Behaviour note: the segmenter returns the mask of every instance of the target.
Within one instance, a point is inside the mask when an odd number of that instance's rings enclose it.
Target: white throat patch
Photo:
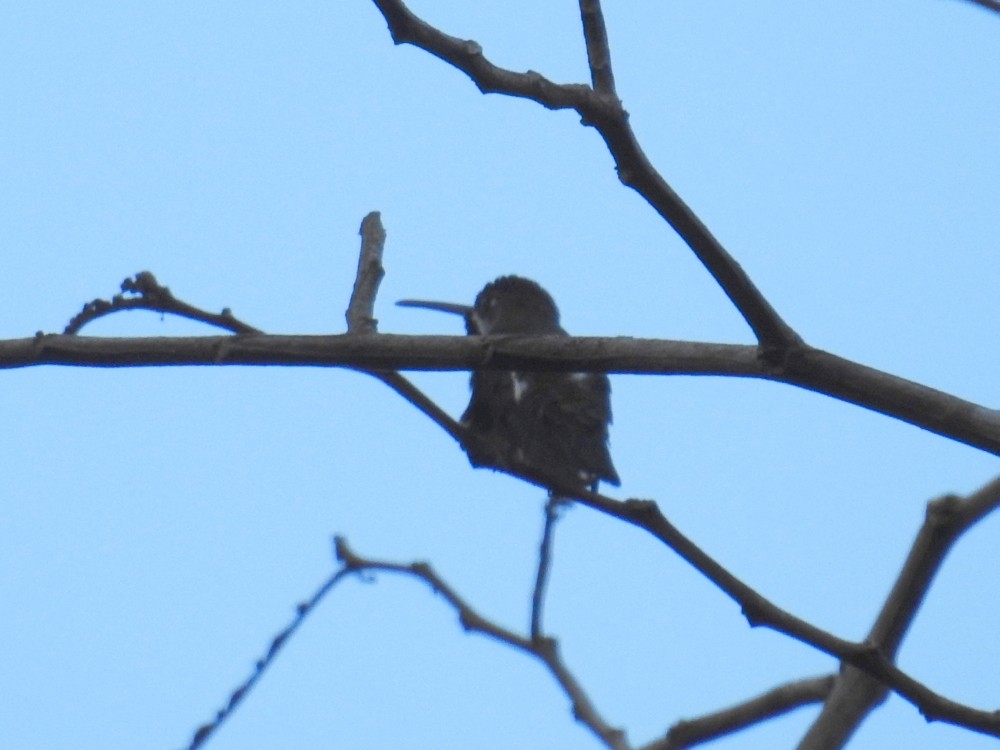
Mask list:
[[[511,371],[510,374],[512,382],[513,391],[513,395],[515,403],[519,402],[528,388],[528,381],[517,372]]]

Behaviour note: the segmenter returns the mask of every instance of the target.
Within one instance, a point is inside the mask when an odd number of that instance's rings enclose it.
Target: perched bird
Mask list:
[[[473,432],[494,460],[518,462],[558,478],[569,485],[596,490],[599,480],[618,486],[620,481],[608,451],[608,427],[611,421],[609,380],[604,373],[476,370],[471,377],[471,400],[461,419],[462,425]],[[420,300],[402,300],[398,305],[433,309],[463,316],[468,335],[568,335],[560,325],[558,310],[551,296],[535,281],[512,275],[501,277],[483,287],[472,306]]]

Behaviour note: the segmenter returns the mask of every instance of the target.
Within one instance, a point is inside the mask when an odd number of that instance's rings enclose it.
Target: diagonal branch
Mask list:
[[[970,0],[968,1],[985,9],[1000,13],[1000,3],[996,0]]]
[[[357,274],[345,317],[348,325],[348,336],[371,336],[377,333],[377,320],[374,315],[374,306],[378,288],[385,273],[382,261],[386,234],[378,211],[372,211],[363,219],[359,232],[362,238]],[[467,431],[405,377],[393,369],[365,369],[366,373],[380,380],[421,411],[461,444]]]
[[[247,679],[232,692],[224,707],[217,712],[213,720],[202,725],[195,732],[186,750],[196,750],[202,746],[240,706],[244,700],[274,662],[281,650],[331,590],[348,575],[349,571],[341,569],[328,578],[307,601],[297,605],[295,617],[287,626],[272,639],[265,656],[258,660],[251,676]]]
[[[607,88],[613,84],[606,35],[597,2],[582,0],[581,9],[589,55],[595,54],[598,60],[591,59],[591,68],[597,90],[578,84],[557,84],[534,72],[518,73],[498,67],[484,57],[480,45],[444,34],[412,13],[401,0],[373,0],[387,21],[393,42],[412,44],[447,62],[466,74],[483,93],[499,93],[532,100],[550,109],[572,108],[579,113],[584,123],[598,130],[613,157],[621,181],[638,192],[674,228],[716,280],[750,326],[768,357],[776,358],[778,352],[801,345],[801,338],[785,323],[735,260],[657,171],[645,155],[628,122],[628,114]]]
[[[1000,477],[967,498],[948,496],[929,502],[924,523],[919,531],[901,571],[866,641],[893,661],[909,627],[950,549],[965,532],[987,514],[1000,506]],[[836,685],[820,714],[799,745],[799,750],[822,750],[842,747],[871,710],[884,700],[887,688],[867,674],[851,666],[846,666],[838,677]]]
[[[403,564],[366,559],[353,552],[343,537],[336,537],[335,544],[337,557],[343,564],[345,570],[351,572],[388,572],[414,577],[427,583],[435,593],[440,594],[456,612],[464,630],[486,635],[542,662],[548,669],[572,703],[574,717],[586,726],[611,750],[628,750],[629,746],[622,731],[611,726],[603,719],[559,655],[556,640],[549,638],[534,640],[522,636],[495,623],[479,614],[435,572],[429,564],[421,562]]]
[[[496,469],[571,499],[644,530],[666,545],[737,603],[752,627],[765,627],[793,638],[864,672],[888,687],[915,706],[928,721],[942,721],[1000,738],[1000,713],[976,709],[940,695],[899,669],[877,644],[867,641],[854,643],[838,637],[807,622],[778,606],[738,578],[673,526],[653,501],[632,499],[622,502],[588,490],[569,486],[554,475],[544,474],[536,469],[517,466],[491,466]],[[970,525],[1000,504],[1000,477],[972,497],[966,521]]]
[[[631,500],[621,503],[594,493],[578,490],[572,495],[585,504],[646,530],[673,550],[740,605],[751,626],[763,626],[792,637],[859,669],[893,690],[917,707],[929,721],[943,721],[972,729],[990,735],[1000,737],[1000,713],[979,710],[951,700],[931,690],[902,671],[892,662],[893,651],[888,656],[876,642],[851,643],[820,629],[782,609],[737,578],[686,537],[669,522],[652,501]],[[1000,477],[973,496],[962,523],[971,524],[1000,504]]]
[[[791,711],[802,706],[823,701],[829,694],[834,684],[835,675],[805,679],[781,685],[759,696],[734,706],[693,719],[680,721],[673,725],[664,737],[646,745],[640,750],[682,750],[746,728]]]

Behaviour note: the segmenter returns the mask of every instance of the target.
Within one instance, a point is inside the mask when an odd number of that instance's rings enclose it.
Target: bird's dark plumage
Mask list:
[[[489,454],[536,468],[571,485],[594,488],[600,480],[615,485],[620,483],[608,450],[608,426],[611,420],[609,379],[602,373],[587,373],[478,370],[471,375],[471,400],[460,421],[488,446]],[[402,301],[401,305],[430,308],[463,315],[469,335],[569,335],[560,327],[558,310],[550,295],[536,282],[517,276],[503,276],[485,286],[471,307],[440,302]]]

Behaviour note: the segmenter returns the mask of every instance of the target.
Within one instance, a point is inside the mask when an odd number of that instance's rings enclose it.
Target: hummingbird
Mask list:
[[[470,375],[471,399],[459,422],[472,433],[490,458],[501,463],[518,463],[552,476],[571,486],[596,490],[600,480],[616,486],[621,484],[608,450],[608,426],[612,422],[609,379],[605,373],[476,370]],[[479,292],[472,306],[437,301],[401,300],[400,306],[427,308],[463,316],[467,335],[569,335],[561,326],[559,312],[551,295],[533,280],[509,274],[489,283]]]

